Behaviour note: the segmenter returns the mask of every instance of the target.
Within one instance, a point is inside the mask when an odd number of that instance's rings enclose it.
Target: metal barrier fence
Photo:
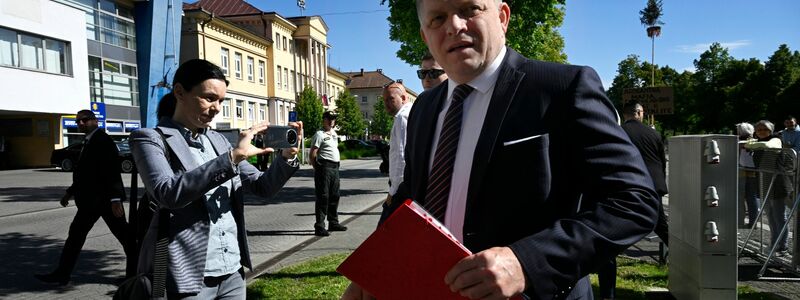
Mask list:
[[[757,215],[754,220],[748,220],[751,226],[740,229],[739,234],[739,258],[743,255],[751,256],[763,263],[757,277],[764,279],[776,279],[793,280],[789,278],[775,278],[765,277],[764,274],[768,266],[774,266],[795,274],[800,274],[800,240],[797,233],[798,225],[798,205],[800,201],[798,194],[798,171],[800,167],[796,152],[792,149],[760,149],[744,155],[752,155],[754,167],[739,166],[740,185],[744,184],[745,188],[740,188],[739,203],[743,202],[754,187],[757,191],[759,202]],[[788,246],[783,250],[782,238],[785,234]],[[786,221],[782,223],[781,212],[783,210]],[[740,215],[742,219],[746,212],[740,210]]]

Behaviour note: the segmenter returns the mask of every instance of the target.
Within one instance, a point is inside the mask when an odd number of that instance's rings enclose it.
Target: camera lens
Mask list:
[[[297,133],[294,129],[291,129],[287,130],[287,142],[291,145],[295,145],[297,142]]]

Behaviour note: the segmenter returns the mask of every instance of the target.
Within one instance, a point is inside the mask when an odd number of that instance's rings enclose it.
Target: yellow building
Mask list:
[[[214,127],[219,129],[234,128],[247,128],[257,123],[271,120],[268,115],[270,94],[268,66],[272,63],[267,52],[273,42],[253,32],[228,20],[218,17],[201,7],[185,4],[183,22],[181,42],[181,62],[196,58],[202,58],[220,66],[230,82],[225,99],[222,104],[222,113],[215,118]]]
[[[348,77],[343,73],[333,68],[328,67],[327,91],[328,91],[327,97],[323,99],[323,105],[326,111],[329,110],[336,110],[336,104],[341,94],[345,91]]]

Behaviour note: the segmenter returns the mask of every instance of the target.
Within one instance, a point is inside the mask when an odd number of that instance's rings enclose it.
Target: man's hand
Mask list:
[[[520,262],[509,247],[494,247],[467,257],[458,262],[445,276],[445,283],[450,286],[451,290],[471,299],[506,299],[524,292],[525,286],[525,278]]]
[[[343,300],[362,300],[375,299],[375,297],[370,294],[355,283],[351,283],[346,290],[340,299]]]
[[[112,212],[115,217],[120,218],[125,216],[125,212],[124,207],[121,202],[122,201],[114,201],[111,206]]]
[[[391,206],[392,200],[392,195],[388,194],[385,200],[386,201],[384,201],[387,206]]]
[[[60,203],[63,206],[61,207],[66,207],[69,203],[69,201],[72,196],[71,194],[67,193],[61,198]]]

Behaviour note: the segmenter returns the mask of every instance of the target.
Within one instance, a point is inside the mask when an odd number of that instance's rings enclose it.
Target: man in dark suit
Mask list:
[[[637,102],[628,102],[622,109],[624,120],[622,127],[643,158],[645,165],[654,185],[655,190],[659,197],[658,218],[654,231],[666,246],[668,243],[668,230],[667,219],[660,199],[668,193],[666,181],[666,160],[663,142],[660,135],[652,128],[644,124],[644,108]],[[612,258],[598,270],[599,291],[602,299],[615,299],[616,275],[616,258]]]
[[[599,78],[591,68],[532,61],[505,47],[505,36],[510,16],[510,6],[498,0],[449,1],[444,0],[417,0],[417,13],[420,20],[422,37],[433,55],[449,76],[449,81],[421,94],[412,109],[408,122],[404,184],[400,186],[444,224],[473,254],[454,265],[442,280],[453,290],[471,299],[503,299],[522,294],[533,299],[591,299],[591,288],[587,276],[600,265],[649,233],[654,226],[657,213],[656,194],[641,158],[619,125],[612,105],[605,95]],[[354,283],[344,294],[345,300],[370,297]]]
[[[121,201],[125,196],[124,188],[121,177],[118,150],[112,139],[102,129],[98,129],[98,121],[93,112],[89,110],[82,110],[77,113],[76,120],[80,131],[86,135],[77,165],[73,173],[73,183],[68,189],[60,202],[62,206],[67,206],[70,198],[75,197],[75,203],[78,209],[73,221],[70,226],[68,236],[61,254],[58,267],[52,273],[34,275],[40,281],[64,285],[68,283],[80,252],[88,234],[96,221],[102,216],[112,233],[122,245],[127,257],[134,252],[134,246],[129,237],[128,229],[124,214],[124,208]],[[127,277],[135,274],[136,268],[134,260],[128,259],[126,270]]]

